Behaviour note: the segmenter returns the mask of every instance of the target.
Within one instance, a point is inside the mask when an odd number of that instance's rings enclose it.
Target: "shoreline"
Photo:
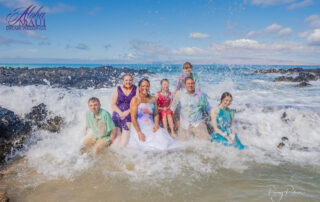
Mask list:
[[[49,67],[37,68],[30,68],[26,67],[22,68],[19,67],[15,68],[0,67],[0,84],[8,86],[16,86],[39,85],[46,85],[54,87],[67,88],[74,88],[81,89],[94,88],[96,89],[116,86],[119,82],[123,74],[129,73],[135,76],[141,76],[154,74],[146,69],[139,70],[135,70],[130,68],[122,67],[124,68],[115,68],[111,66],[100,66],[102,67],[88,68],[90,67],[71,68],[63,67],[53,68]]]

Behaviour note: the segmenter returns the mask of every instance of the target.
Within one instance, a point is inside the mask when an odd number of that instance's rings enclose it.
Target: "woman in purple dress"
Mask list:
[[[130,103],[132,98],[136,95],[136,91],[137,89],[135,85],[133,85],[133,78],[131,74],[126,74],[122,77],[122,81],[123,85],[117,87],[114,93],[112,100],[112,108],[114,111],[112,117],[116,127],[116,138],[113,144],[121,148],[125,147],[127,145],[130,138],[131,117],[130,114]]]

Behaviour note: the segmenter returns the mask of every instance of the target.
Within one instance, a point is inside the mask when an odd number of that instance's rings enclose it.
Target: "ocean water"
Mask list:
[[[254,70],[268,68],[289,68],[293,66],[195,65],[194,70],[200,77],[200,87],[208,96],[212,106],[218,105],[222,92],[229,91],[233,96],[233,102],[230,107],[236,110],[235,119],[235,127],[239,137],[248,148],[242,151],[214,143],[208,143],[197,140],[190,140],[185,150],[177,152],[158,154],[146,154],[130,149],[118,150],[110,147],[94,157],[79,151],[84,137],[85,117],[88,98],[94,96],[100,98],[103,108],[111,112],[111,98],[114,88],[94,89],[66,89],[43,86],[9,87],[0,85],[0,105],[22,116],[30,111],[32,107],[43,102],[53,112],[64,117],[65,123],[59,133],[39,131],[26,143],[24,151],[12,155],[20,155],[19,159],[8,165],[6,169],[10,171],[0,182],[7,191],[11,200],[16,201],[163,201],[320,201],[320,81],[311,81],[312,86],[305,88],[295,88],[295,83],[284,82],[276,83],[272,80],[281,74],[253,74]],[[160,79],[169,78],[170,88],[173,92],[178,76],[182,73],[181,65],[124,65],[118,64],[113,67],[129,67],[137,69],[148,69],[156,73],[150,77],[152,94],[160,90]],[[289,137],[288,145],[278,150],[277,146],[283,136]],[[94,67],[99,65],[86,65],[81,64],[69,66],[76,68],[82,66]],[[43,66],[43,64],[33,65],[24,65],[34,68]],[[68,66],[52,64],[47,67]],[[280,118],[286,113],[286,121]],[[303,68],[317,68],[311,65]],[[139,78],[135,78],[136,84]]]

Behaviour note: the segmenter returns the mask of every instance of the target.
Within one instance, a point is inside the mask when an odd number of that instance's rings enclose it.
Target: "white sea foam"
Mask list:
[[[274,83],[270,80],[234,78],[230,77],[219,82],[204,79],[201,83],[201,87],[208,95],[211,105],[215,106],[219,103],[220,95],[225,91],[231,92],[234,98],[231,107],[236,109],[236,129],[240,138],[247,149],[240,151],[231,147],[225,147],[216,143],[206,143],[196,140],[188,142],[186,147],[183,151],[166,154],[150,155],[128,149],[120,151],[113,149],[107,156],[113,156],[113,161],[104,158],[104,153],[101,157],[94,158],[80,152],[81,144],[84,138],[85,116],[88,98],[94,96],[100,98],[103,107],[111,113],[111,98],[114,88],[100,89],[89,89],[85,90],[53,88],[46,86],[37,86],[15,87],[0,86],[0,105],[13,111],[22,116],[30,111],[31,107],[44,102],[50,110],[64,118],[64,124],[61,131],[57,134],[43,131],[39,131],[33,135],[39,139],[37,143],[30,146],[25,154],[26,166],[31,168],[51,179],[61,177],[70,179],[98,165],[97,159],[104,161],[103,166],[118,166],[118,169],[105,170],[106,174],[127,174],[132,181],[142,181],[147,180],[151,183],[160,183],[164,180],[188,176],[186,184],[210,174],[215,174],[221,169],[230,169],[241,173],[253,164],[267,164],[276,165],[284,163],[320,168],[320,147],[320,114],[319,110],[320,104],[319,82],[313,82],[311,87],[306,90],[294,88],[285,83]],[[158,74],[150,77],[151,83],[151,92],[155,93],[159,90],[161,78],[167,77],[172,82],[170,89],[174,89],[177,75]],[[284,148],[280,150],[277,146],[283,136],[290,138]],[[285,112],[287,117],[281,119]]]

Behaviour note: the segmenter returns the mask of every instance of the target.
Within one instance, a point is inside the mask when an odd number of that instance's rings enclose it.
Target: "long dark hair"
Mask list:
[[[221,104],[223,99],[227,97],[231,97],[231,101],[232,100],[232,96],[229,92],[225,92],[221,95],[220,104]]]
[[[140,87],[142,83],[142,82],[147,81],[150,87],[150,82],[147,78],[143,78],[139,81],[138,86]]]
[[[143,78],[139,81],[138,86],[139,87],[140,87],[143,81],[144,83],[144,81],[148,82],[150,88],[150,82],[147,78]],[[150,97],[150,94],[148,93],[147,97]]]

